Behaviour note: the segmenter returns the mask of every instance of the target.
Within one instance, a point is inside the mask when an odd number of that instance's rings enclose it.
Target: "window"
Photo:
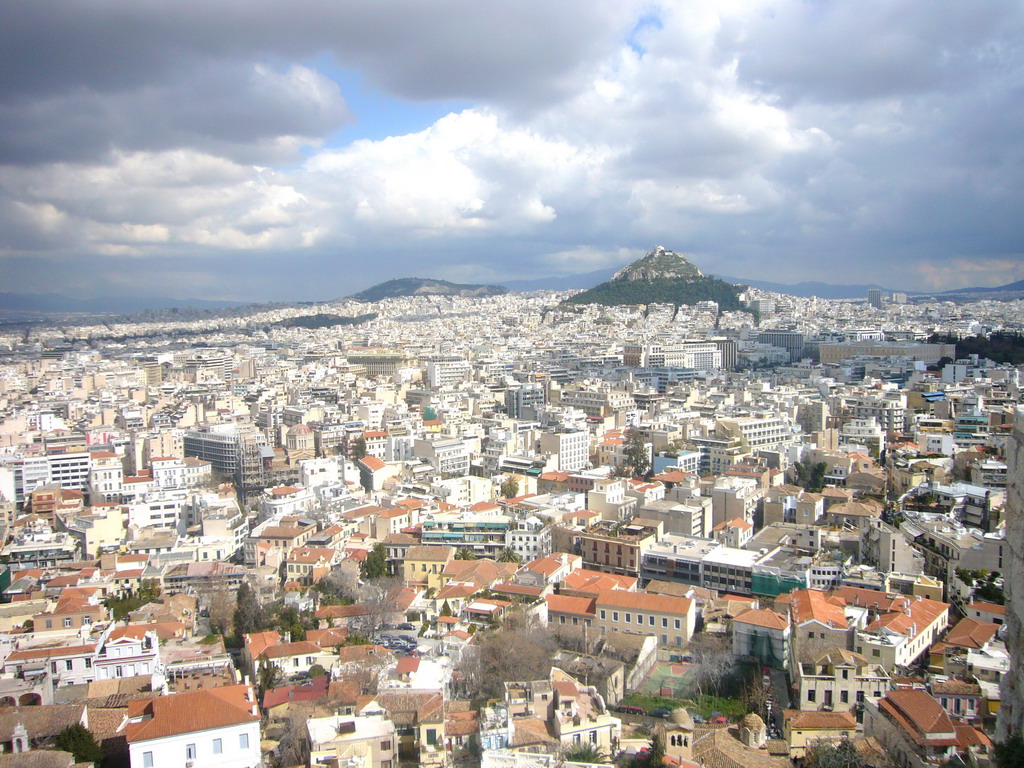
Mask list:
[[[195,760],[196,756],[196,744],[187,744],[186,747],[186,760]]]
[[[597,732],[596,730],[592,730],[589,732],[589,736],[590,742],[596,744],[597,742]]]
[[[390,740],[385,740],[380,742],[380,749],[383,751],[391,751],[391,744]]]
[[[848,691],[844,690],[840,692],[840,699],[841,703],[848,703],[849,701]]]
[[[65,617],[63,620],[63,627],[68,628],[72,627],[72,617]]]
[[[849,677],[849,670],[847,669],[843,669],[842,672],[842,679],[846,681]]]
[[[221,738],[213,739],[213,754],[217,755],[223,753],[223,743]]]
[[[153,768],[153,752],[143,752],[143,768]]]
[[[85,661],[85,668],[88,669],[92,668],[92,662],[91,658],[86,657],[84,661]]]
[[[872,656],[875,657],[880,657],[880,650],[876,648],[877,649],[872,649]]]
[[[674,622],[674,626],[676,630],[682,629],[681,628],[681,620],[679,619],[675,619]]]
[[[431,746],[436,745],[437,738],[436,729],[428,728],[426,734],[426,740],[427,744]]]
[[[808,702],[816,702],[816,691],[812,689],[807,692],[807,696]]]
[[[68,659],[64,661],[65,665],[65,670],[69,671],[72,670],[73,666],[73,660],[69,659]]]
[[[662,617],[661,622],[662,629],[663,628],[668,628],[668,620],[666,617]]]
[[[624,616],[625,622],[626,623],[631,623],[632,616],[631,613],[626,612]]]
[[[654,616],[650,614],[649,619],[649,625],[651,626],[655,626],[656,620]]]
[[[239,735],[239,747],[244,750],[249,748],[249,733],[243,733]]]
[[[606,618],[606,613],[605,609],[601,609],[600,612],[600,618],[603,620],[607,619]]]
[[[617,611],[613,611],[612,617],[614,622],[618,622],[619,620],[619,614]]]

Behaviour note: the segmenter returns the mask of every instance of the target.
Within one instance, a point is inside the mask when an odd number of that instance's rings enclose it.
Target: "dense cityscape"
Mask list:
[[[1020,365],[957,353],[957,341],[1022,333],[1024,301],[928,301],[880,290],[859,301],[802,298],[741,286],[737,311],[721,311],[717,303],[624,305],[569,303],[573,292],[423,295],[212,312],[175,320],[169,313],[17,325],[0,338],[0,515],[3,521],[0,627],[0,717],[7,766],[312,766],[392,768],[402,764],[528,768],[582,764],[705,766],[988,766],[1022,712],[1020,601],[1007,588],[1024,577],[1019,476],[1024,460]]]

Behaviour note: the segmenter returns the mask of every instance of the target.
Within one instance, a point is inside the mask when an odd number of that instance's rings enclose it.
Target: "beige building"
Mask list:
[[[853,739],[857,733],[857,722],[854,716],[848,712],[808,712],[796,710],[785,710],[783,734],[789,748],[790,758],[795,760],[804,757],[809,749],[822,742],[836,743],[844,739]]]
[[[799,664],[795,668],[794,687],[797,693],[797,707],[802,710],[821,710],[852,713],[860,711],[865,701],[876,702],[888,693],[892,685],[890,676],[880,664],[870,662],[867,658],[855,652],[837,648],[822,654],[812,662]]]
[[[680,647],[688,643],[695,629],[696,609],[693,601],[689,598],[618,590],[605,590],[598,596],[595,603],[596,625],[601,633],[622,632],[656,636],[660,645]]]
[[[448,563],[454,559],[455,549],[449,546],[415,545],[409,547],[406,553],[404,564],[404,577],[406,582],[421,585],[427,589],[439,590],[443,585],[442,576]]]
[[[381,714],[363,716],[340,715],[305,720],[310,764],[314,765],[327,764],[336,760],[338,765],[358,765],[362,768],[393,768],[397,763],[398,752],[395,726],[391,719]]]

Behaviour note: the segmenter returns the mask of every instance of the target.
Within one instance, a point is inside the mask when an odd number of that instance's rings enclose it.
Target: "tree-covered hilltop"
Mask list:
[[[569,298],[567,303],[578,304],[623,305],[660,303],[691,306],[703,301],[716,301],[721,311],[732,311],[745,309],[738,300],[742,289],[718,279],[703,276],[698,278],[621,281],[609,281]]]
[[[981,359],[988,358],[997,363],[1008,363],[1012,365],[1024,364],[1024,335],[1014,332],[998,331],[992,333],[988,336],[979,335],[960,338],[951,335],[937,334],[930,337],[929,343],[955,343],[957,359],[965,358],[972,354],[977,354]]]
[[[743,309],[738,297],[744,288],[713,277],[706,276],[685,256],[657,245],[652,251],[618,271],[610,280],[570,298],[567,303],[577,304],[627,305],[660,303],[691,306],[702,301],[715,301],[724,312]]]

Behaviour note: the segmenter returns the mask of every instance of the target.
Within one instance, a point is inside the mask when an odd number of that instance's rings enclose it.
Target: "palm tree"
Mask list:
[[[514,498],[518,495],[519,487],[518,479],[513,475],[509,475],[501,482],[499,491],[502,497],[506,499]]]
[[[507,563],[521,563],[521,557],[510,547],[504,547],[501,551],[497,559],[498,562]]]
[[[610,762],[608,758],[599,748],[596,744],[588,743],[582,743],[580,744],[575,744],[563,753],[563,759],[568,762],[572,762],[592,764],[602,764]]]
[[[454,559],[463,560],[475,560],[476,556],[472,549],[466,545],[458,548]]]

